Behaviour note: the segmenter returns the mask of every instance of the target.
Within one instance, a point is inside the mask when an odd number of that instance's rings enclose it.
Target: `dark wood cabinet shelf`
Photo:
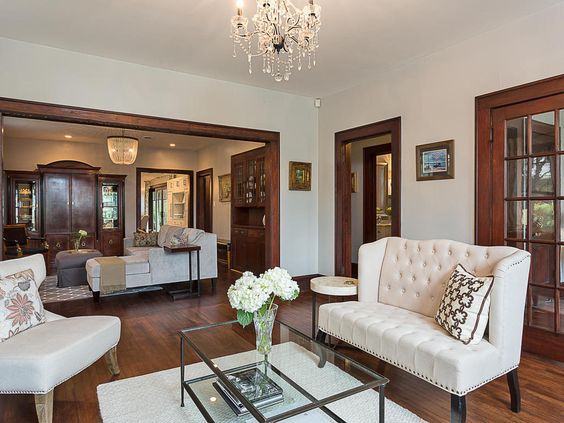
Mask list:
[[[250,271],[256,274],[265,271],[265,230],[264,226],[265,206],[267,197],[265,163],[265,147],[232,156],[231,161],[232,189],[231,218],[231,269],[242,272]]]

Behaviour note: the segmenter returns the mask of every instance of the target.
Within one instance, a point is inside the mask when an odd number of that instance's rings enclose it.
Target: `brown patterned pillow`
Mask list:
[[[156,247],[157,245],[158,232],[144,233],[146,232],[134,232],[134,247]]]
[[[494,280],[494,276],[477,277],[468,272],[459,264],[451,275],[434,320],[455,338],[466,344],[476,344],[481,341],[488,321],[490,300],[490,294]]]
[[[0,342],[4,342],[11,337],[32,327],[45,322],[46,318],[45,313],[34,277],[34,272],[30,269],[6,276],[0,279]]]

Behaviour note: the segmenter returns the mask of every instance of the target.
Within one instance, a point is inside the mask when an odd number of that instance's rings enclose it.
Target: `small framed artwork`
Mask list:
[[[299,162],[294,162],[290,161],[289,164],[289,190],[310,191],[311,189],[311,163]]]
[[[421,145],[416,146],[416,181],[448,179],[454,179],[454,140],[448,140],[439,142]]]
[[[228,174],[218,176],[219,196],[219,202],[231,202],[231,176],[232,175]]]
[[[352,172],[351,175],[351,192],[354,193],[358,193],[358,175],[356,172]]]

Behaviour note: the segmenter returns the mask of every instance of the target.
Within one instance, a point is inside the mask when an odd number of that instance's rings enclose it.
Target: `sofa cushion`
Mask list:
[[[13,274],[0,278],[0,343],[22,332],[45,322],[45,313],[35,280],[34,272],[30,268]]]
[[[491,289],[494,280],[493,276],[487,277],[477,277],[466,271],[462,266],[458,265],[451,276],[448,283],[435,318],[436,322],[455,338],[466,344],[475,344],[481,342],[488,319]]]
[[[92,316],[53,320],[26,331],[0,344],[0,393],[45,393],[92,364],[118,343],[120,336],[120,321],[117,317],[107,316]]]
[[[150,267],[149,263],[147,259],[141,255],[132,255],[128,256],[119,257],[126,263],[125,269],[126,275],[143,274],[150,272]],[[94,259],[89,259],[86,264],[86,268],[87,272],[90,277],[99,278],[100,276],[100,271],[101,267],[98,262]]]
[[[353,301],[327,304],[322,305],[319,310],[319,327],[322,331],[345,341],[363,350],[412,373],[452,393],[463,395],[512,369],[502,369],[500,352],[485,339],[475,345],[464,345],[446,333],[433,319],[411,311],[385,304]]]
[[[378,295],[378,302],[396,306],[422,314],[428,317],[434,317],[437,311],[449,278],[456,266],[460,264],[470,272],[478,276],[487,276],[493,274],[494,268],[500,260],[514,253],[515,249],[511,247],[489,247],[475,246],[448,240],[438,240],[418,241],[392,237],[387,239],[386,247],[380,275],[374,274],[374,281],[362,280],[363,284],[371,283],[379,284]]]
[[[158,236],[158,247],[162,247],[168,244],[173,235],[178,234],[182,232],[184,228],[179,226],[169,225],[163,225],[160,229]]]

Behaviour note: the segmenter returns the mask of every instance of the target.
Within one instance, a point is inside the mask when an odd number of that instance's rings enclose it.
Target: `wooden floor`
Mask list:
[[[217,294],[212,295],[210,286],[204,284],[201,298],[186,299],[173,302],[162,292],[154,292],[121,296],[105,299],[99,305],[87,299],[46,305],[47,310],[69,317],[82,315],[105,314],[119,316],[122,322],[122,334],[118,349],[118,357],[121,369],[120,379],[163,370],[178,366],[178,330],[192,326],[232,319],[234,315],[227,302],[226,295],[228,280],[225,274],[218,282]],[[519,371],[522,391],[522,412],[516,415],[509,410],[509,396],[505,376],[470,394],[467,398],[468,422],[564,422],[564,367],[562,363],[553,362],[524,353]],[[102,359],[95,364],[55,389],[54,422],[67,423],[79,423],[101,422],[95,389],[98,385],[112,380]],[[388,365],[384,373],[391,381],[386,390],[388,397],[400,405],[410,410],[429,422],[447,422],[449,418],[450,397],[447,393],[405,372]],[[36,422],[35,410],[32,395],[0,395],[0,423]],[[299,299],[281,308],[278,316],[280,320],[306,333],[311,330],[311,295],[304,291]],[[344,346],[342,350],[373,368],[378,368],[378,360]]]

